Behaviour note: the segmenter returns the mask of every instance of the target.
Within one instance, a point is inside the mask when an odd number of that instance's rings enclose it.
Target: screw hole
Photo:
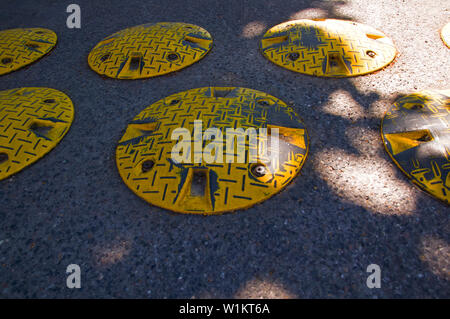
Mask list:
[[[171,62],[175,61],[179,59],[179,55],[175,53],[171,53],[167,55],[167,60]]]
[[[422,109],[424,106],[420,104],[415,104],[411,106],[410,109],[415,110]]]
[[[154,165],[154,161],[152,160],[145,160],[142,164],[142,172],[145,173],[149,171],[153,168]]]
[[[10,58],[3,58],[1,61],[1,63],[6,65],[7,64],[11,63],[12,61],[12,59]]]
[[[55,99],[47,99],[43,101],[43,102],[48,104],[55,103]]]
[[[376,55],[377,54],[373,51],[370,50],[366,51],[366,53],[369,57],[374,58]]]
[[[268,106],[270,105],[268,101],[264,100],[260,100],[256,102],[261,106]]]
[[[174,105],[179,103],[181,101],[177,99],[175,99],[171,101],[170,104],[170,105]]]
[[[101,61],[104,62],[110,58],[111,57],[111,53],[106,53],[108,54],[105,54],[102,56],[100,58]]]
[[[251,173],[256,177],[262,177],[266,175],[267,173],[267,168],[262,164],[256,164],[251,167]]]
[[[0,164],[2,164],[2,163],[7,161],[9,157],[8,158],[8,154],[4,153],[0,153]]]
[[[291,61],[294,61],[298,59],[299,57],[299,53],[295,52],[293,52],[289,54],[288,57]]]

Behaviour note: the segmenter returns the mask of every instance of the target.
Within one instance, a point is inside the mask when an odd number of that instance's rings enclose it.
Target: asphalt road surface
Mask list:
[[[439,38],[440,28],[450,21],[450,3],[446,0],[303,1],[299,0],[153,1],[1,1],[0,5],[0,29],[23,27],[46,27],[58,34],[58,44],[51,54],[26,68],[0,77],[0,90],[31,86],[51,87],[67,93],[75,105],[75,119],[69,132],[55,149],[33,165],[0,183],[0,297],[69,298],[89,297],[188,298],[265,298],[397,298],[450,298],[449,207],[411,185],[384,151],[379,132],[381,118],[397,95],[424,89],[450,88],[450,51]],[[300,175],[282,192],[266,202],[249,209],[219,216],[199,216],[178,214],[154,207],[133,194],[121,180],[115,164],[115,147],[129,121],[145,107],[164,97],[177,92],[203,86],[242,86],[266,92],[293,104],[306,124],[310,138],[310,153]],[[280,68],[264,58],[258,50],[259,39],[269,27],[293,18],[326,18],[349,19],[371,25],[391,37],[400,52],[394,63],[375,74],[348,79],[326,79],[299,74]],[[149,79],[128,81],[102,78],[89,68],[86,56],[99,40],[123,28],[157,21],[180,21],[196,24],[208,30],[214,38],[213,50],[201,61],[174,74]],[[66,288],[66,266],[77,263],[81,269],[81,289]],[[74,2],[81,6],[81,29],[68,29],[66,7]],[[368,289],[366,283],[370,263],[381,266],[381,288]]]

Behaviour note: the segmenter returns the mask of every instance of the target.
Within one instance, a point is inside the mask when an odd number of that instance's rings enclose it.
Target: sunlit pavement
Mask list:
[[[343,298],[450,297],[449,207],[414,187],[397,168],[384,150],[379,131],[381,118],[397,95],[425,89],[444,89],[450,86],[450,51],[439,38],[439,31],[450,18],[448,1],[278,1],[176,1],[77,1],[81,8],[81,29],[68,29],[66,7],[73,1],[2,1],[0,5],[0,29],[23,27],[46,27],[58,33],[58,43],[53,52],[35,64],[0,78],[0,90],[26,86],[50,87],[66,93],[75,105],[75,119],[69,133],[53,151],[32,166],[0,183],[0,297],[47,297],[252,298],[303,298],[336,297]],[[177,92],[203,86],[242,86],[264,91],[294,105],[307,127],[310,138],[310,153],[300,175],[281,193],[259,205],[244,211],[209,217],[176,214],[151,206],[132,193],[121,180],[115,164],[114,150],[129,121],[145,107],[162,98]],[[375,74],[347,79],[317,78],[288,71],[269,62],[258,51],[259,39],[269,27],[290,19],[324,17],[351,19],[377,28],[393,39],[400,53],[393,64]],[[99,40],[123,28],[155,21],[183,21],[201,26],[210,32],[214,40],[212,51],[199,62],[176,73],[150,79],[125,81],[103,78],[88,68],[87,55]],[[82,272],[81,289],[67,289],[66,284],[66,266],[78,263]],[[381,268],[381,288],[368,289],[366,267],[377,263]]]

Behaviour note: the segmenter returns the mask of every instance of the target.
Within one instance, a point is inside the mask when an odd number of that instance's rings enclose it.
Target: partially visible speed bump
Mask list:
[[[72,102],[67,95],[55,89],[27,87],[15,89],[0,91],[0,180],[4,179],[38,160],[55,147],[69,130],[74,116],[74,110]]]
[[[119,172],[123,180],[132,191],[151,204],[180,213],[205,214],[215,214],[247,208],[263,201],[279,192],[298,175],[306,158],[309,144],[305,126],[292,107],[277,98],[262,92],[250,89],[233,87],[206,87],[178,93],[165,98],[147,107],[132,120],[118,144],[116,151],[116,161]]]
[[[41,28],[18,28],[16,29],[12,29],[0,31],[0,75],[6,74],[21,68],[34,62],[50,52],[53,49],[57,42],[57,36],[52,30]]]
[[[212,38],[208,31],[196,25],[184,23],[161,22],[141,25],[122,30],[104,39],[93,48],[88,57],[88,63],[95,72],[112,78],[125,79],[133,79],[146,78],[165,74],[182,69],[202,59],[210,50],[212,46]]]
[[[351,21],[328,19],[317,19],[313,20],[303,19],[286,22],[273,27],[266,32],[261,41],[261,51],[264,56],[275,64],[296,72],[317,76],[332,77],[347,77],[366,74],[383,68],[393,61],[396,55],[397,51],[391,39],[381,32],[369,26]]]
[[[449,204],[450,198],[450,90],[442,91],[426,91],[412,94],[399,98],[387,112],[382,121],[381,132],[386,151],[403,172],[418,186],[432,195]]]
[[[449,22],[442,28],[441,33],[441,38],[442,40],[449,49],[450,47],[450,22]]]

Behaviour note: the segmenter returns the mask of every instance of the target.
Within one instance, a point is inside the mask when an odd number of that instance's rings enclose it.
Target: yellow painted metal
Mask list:
[[[122,30],[104,39],[93,48],[88,57],[88,63],[95,72],[109,77],[121,79],[133,79],[146,78],[165,74],[182,69],[196,62],[205,56],[210,50],[212,46],[212,38],[208,31],[196,25],[184,23],[161,22],[141,25]]]
[[[442,28],[441,33],[441,38],[442,40],[449,49],[450,47],[450,23],[448,23]]]
[[[57,36],[52,30],[41,28],[19,28],[0,31],[0,75],[9,73],[32,63],[49,53],[57,43]]]
[[[74,116],[74,110],[72,102],[66,94],[54,89],[46,88],[27,87],[0,91],[0,180],[16,173],[39,159],[55,147],[69,130]]]
[[[447,203],[450,203],[450,90],[443,90],[439,91],[427,91],[410,94],[398,99],[387,112],[382,120],[381,133],[386,151],[401,170],[417,185],[424,190]]]
[[[331,19],[317,19],[311,20],[304,19],[285,22],[273,27],[266,32],[261,41],[261,51],[264,56],[275,64],[296,72],[317,76],[334,77],[347,77],[366,74],[383,68],[393,61],[397,51],[391,39],[381,32],[369,26],[350,21]]]
[[[207,87],[180,92],[165,98],[151,105],[138,114],[128,126],[116,149],[116,163],[122,179],[132,191],[145,200],[154,205],[177,212],[199,214],[215,214],[249,207],[265,200],[282,190],[300,171],[308,153],[308,139],[305,126],[292,107],[277,98],[262,92],[250,89],[231,87]],[[259,128],[265,128],[253,144],[247,136],[244,148],[239,151],[237,146],[230,147],[226,140],[232,136],[244,137],[245,130],[255,129],[259,133]],[[186,161],[177,160],[172,154],[181,141],[187,142],[187,152]],[[258,153],[256,157],[251,156],[256,144],[271,151]],[[277,153],[271,139],[276,134],[274,129],[278,129],[279,144]],[[186,129],[188,133],[187,137],[173,136],[180,127]],[[209,161],[204,155],[207,149],[214,145],[218,147],[210,153],[214,155]],[[212,139],[206,138],[208,129],[218,128]],[[200,129],[196,128],[196,121],[201,121],[202,125]],[[231,133],[229,129],[238,130]],[[220,154],[223,149],[223,158]]]

